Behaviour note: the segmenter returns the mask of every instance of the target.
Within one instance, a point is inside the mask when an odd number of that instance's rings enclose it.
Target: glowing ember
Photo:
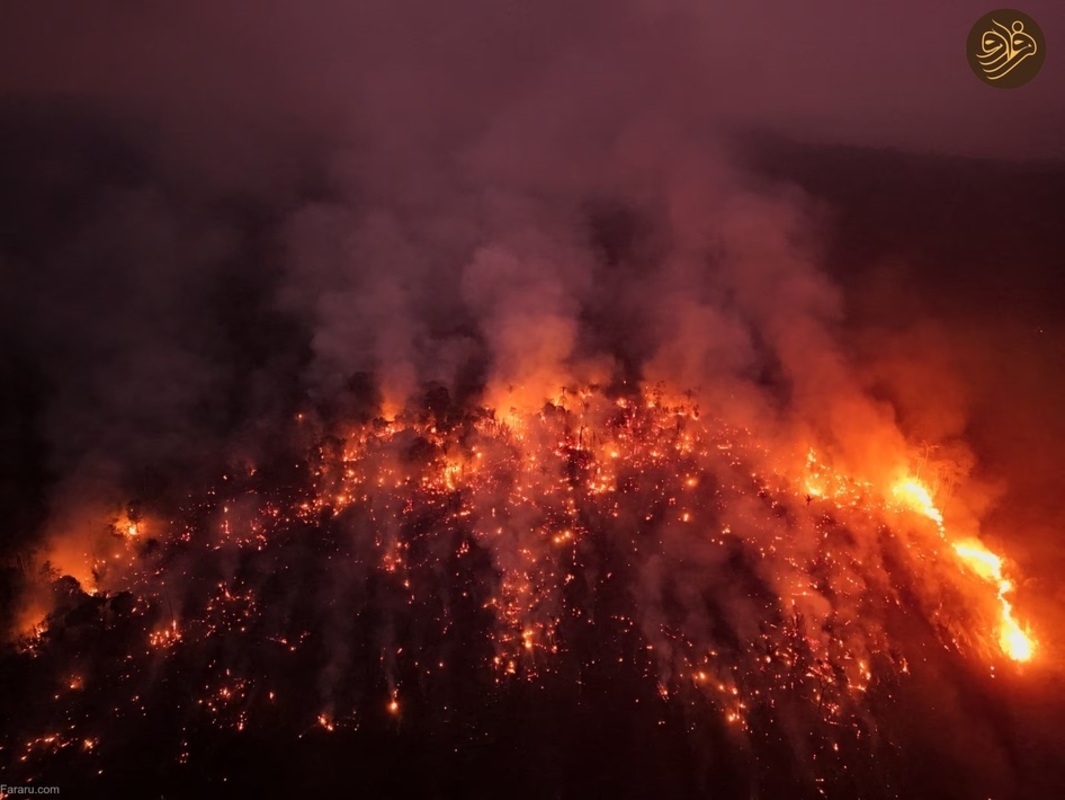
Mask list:
[[[176,621],[172,621],[170,625],[152,632],[149,636],[149,642],[152,647],[157,648],[168,648],[178,643],[182,638]]]
[[[974,541],[952,541],[931,491],[915,477],[878,490],[872,482],[839,471],[811,448],[792,455],[658,393],[614,397],[592,387],[573,394],[573,409],[552,401],[532,412],[452,411],[442,417],[416,410],[342,427],[314,444],[287,485],[260,468],[227,472],[215,487],[153,523],[151,542],[133,520],[121,521],[123,568],[102,574],[100,594],[87,599],[74,584],[57,583],[80,614],[49,617],[48,622],[89,619],[104,638],[134,631],[115,670],[131,691],[109,713],[143,714],[157,674],[173,668],[170,680],[194,681],[184,670],[199,663],[193,707],[181,713],[238,734],[282,711],[306,730],[340,731],[340,720],[363,720],[367,695],[398,723],[401,691],[412,718],[439,698],[450,698],[450,682],[475,674],[486,687],[521,681],[542,686],[609,665],[637,673],[660,701],[710,709],[725,729],[751,736],[783,712],[803,730],[819,730],[819,752],[828,757],[861,745],[867,735],[868,704],[910,674],[906,642],[888,634],[914,612],[896,587],[934,569],[935,625],[918,625],[972,656],[998,648],[1016,662],[1033,658],[1036,645],[1015,618],[1001,558]],[[92,696],[92,681],[58,658],[54,686],[90,689],[58,694],[57,699]],[[899,510],[918,513],[935,525],[904,540],[885,533]],[[353,651],[380,668],[348,681]],[[998,626],[984,631],[970,621],[994,601]],[[41,634],[23,649],[30,659],[49,653],[49,640]],[[70,742],[96,741],[95,732],[71,725]],[[28,752],[53,751],[60,740],[37,737]],[[947,542],[962,564],[939,558]],[[185,743],[174,756],[183,765],[192,757]],[[274,686],[313,686],[279,695]]]

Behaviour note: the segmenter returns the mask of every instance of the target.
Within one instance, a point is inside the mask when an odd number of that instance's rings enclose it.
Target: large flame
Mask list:
[[[1012,604],[1007,596],[1013,589],[1013,582],[1004,576],[1002,559],[978,541],[971,539],[952,542],[952,547],[963,563],[979,577],[995,588],[1000,609],[1000,620],[997,637],[998,644],[1005,655],[1014,661],[1023,662],[1032,659],[1035,649],[1035,642],[1021,627],[1015,618]],[[936,506],[928,488],[916,478],[907,477],[893,486],[893,494],[901,504],[935,521],[942,536],[947,537],[943,514]]]
[[[1001,619],[998,635],[998,641],[1001,648],[1008,657],[1016,661],[1022,662],[1030,660],[1034,654],[1035,644],[1031,637],[1024,631],[1014,617],[1012,604],[1007,596],[1013,589],[1013,582],[1004,577],[1001,558],[976,541],[967,541],[953,543],[954,549],[963,562],[980,577],[995,586],[1001,610]]]
[[[935,505],[930,492],[917,478],[907,478],[898,482],[893,488],[893,494],[901,504],[926,516],[934,521],[942,528],[943,524],[943,515]]]

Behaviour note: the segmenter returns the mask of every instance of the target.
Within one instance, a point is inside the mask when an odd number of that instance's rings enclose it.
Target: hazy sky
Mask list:
[[[857,3],[841,0],[790,1],[638,0],[461,0],[330,0],[253,2],[192,0],[180,4],[136,3],[114,0],[85,4],[39,0],[8,0],[0,11],[0,92],[7,96],[38,97],[59,94],[90,99],[125,114],[143,115],[183,142],[208,140],[226,152],[248,148],[247,131],[343,136],[351,127],[396,135],[465,135],[471,127],[498,123],[499,112],[519,106],[565,116],[565,104],[541,99],[569,97],[572,104],[602,103],[606,118],[613,98],[653,116],[656,103],[673,102],[704,118],[775,129],[799,138],[973,155],[1056,157],[1065,156],[1065,78],[1057,47],[1065,47],[1065,5],[1055,0],[1027,0],[1021,9],[1039,21],[1049,42],[1044,70],[1032,84],[1017,90],[996,90],[974,78],[963,55],[970,25],[995,6],[974,0]]]

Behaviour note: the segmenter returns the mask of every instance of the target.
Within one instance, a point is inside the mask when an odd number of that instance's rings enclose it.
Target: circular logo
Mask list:
[[[1014,9],[1000,9],[986,14],[977,21],[969,33],[966,48],[967,59],[974,73],[987,84],[999,88],[1014,88],[1024,85],[1034,78],[1044,63],[1046,51],[1045,40],[1042,30],[1030,16]]]

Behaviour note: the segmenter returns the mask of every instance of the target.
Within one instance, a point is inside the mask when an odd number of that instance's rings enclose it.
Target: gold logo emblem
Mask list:
[[[983,16],[971,29],[967,42],[967,55],[969,63],[975,74],[987,84],[1001,88],[1016,88],[1030,81],[1040,70],[1045,59],[1046,47],[1042,31],[1032,18],[1021,12],[1010,9],[999,9]]]

